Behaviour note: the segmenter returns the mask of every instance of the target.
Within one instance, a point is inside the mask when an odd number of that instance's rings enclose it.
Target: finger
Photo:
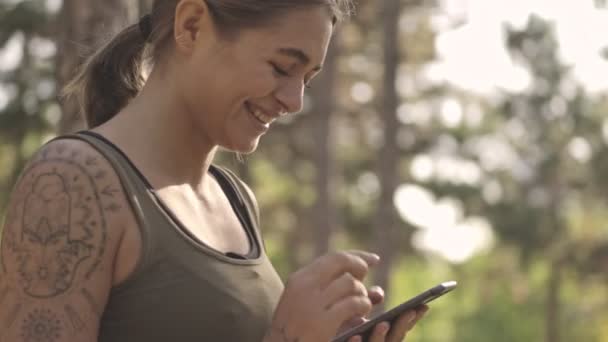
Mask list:
[[[355,317],[343,323],[339,330],[339,334],[340,334],[346,331],[362,324],[363,324],[368,321],[366,318],[362,317]]]
[[[416,310],[416,317],[414,321],[414,325],[425,316],[429,309],[429,307],[425,305],[422,306]]]
[[[361,336],[357,335],[355,336],[354,336],[350,338],[349,338],[348,342],[361,342],[362,340]]]
[[[349,273],[347,272],[335,281],[331,282],[323,292],[323,300],[327,308],[342,299],[349,296],[361,296],[368,297],[368,293],[365,285],[358,280]]]
[[[321,278],[321,287],[324,288],[335,279],[339,277],[344,273],[348,272],[361,281],[367,275],[369,267],[377,263],[378,257],[374,257],[374,254],[361,251],[353,251],[351,252],[337,252],[328,254],[319,259],[318,271]]]
[[[428,311],[430,309],[429,306],[425,305],[423,305],[417,308],[417,314],[420,315],[424,316]]]
[[[382,288],[378,286],[372,286],[368,291],[368,296],[373,305],[381,304],[384,300],[384,292]]]
[[[335,326],[336,332],[343,322],[347,321],[356,317],[364,317],[371,311],[372,305],[368,297],[360,296],[351,296],[343,299],[331,306],[326,312],[326,318],[330,320],[329,324]]]
[[[369,342],[385,342],[386,336],[390,328],[390,324],[387,322],[383,322],[376,325],[370,337]]]
[[[407,333],[411,328],[417,316],[416,311],[410,310],[399,317],[393,325],[391,331],[390,329],[388,341],[393,342],[401,342],[405,337]]]
[[[374,253],[358,250],[350,250],[345,252],[356,256],[357,256],[365,261],[370,267],[378,264],[380,260],[380,256]]]

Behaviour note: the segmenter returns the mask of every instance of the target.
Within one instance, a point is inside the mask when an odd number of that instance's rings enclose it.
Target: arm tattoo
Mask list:
[[[21,331],[21,336],[24,342],[59,342],[62,335],[62,322],[56,314],[50,310],[46,309],[37,309],[32,312],[28,313],[22,322]]]
[[[45,155],[45,158],[31,164],[25,172],[16,192],[15,204],[12,215],[17,217],[6,226],[6,247],[1,258],[5,269],[18,276],[19,288],[31,298],[52,298],[60,295],[71,289],[78,272],[84,272],[85,279],[89,279],[101,263],[107,241],[107,208],[113,206],[112,198],[105,204],[95,180],[95,175],[99,175],[99,170],[92,170],[84,165],[94,165],[98,160],[94,157],[66,152],[64,147],[60,146]],[[36,317],[48,317],[52,314],[47,311],[38,311]],[[112,212],[117,212],[121,206],[115,205]],[[60,173],[56,171],[62,167],[68,171]]]
[[[81,287],[81,293],[85,300],[89,306],[90,310],[98,317],[102,316],[101,315],[101,310],[95,299],[91,293],[90,292],[90,291],[83,287],[82,289]]]
[[[5,329],[9,329],[13,324],[16,318],[20,312],[22,308],[22,304],[18,302],[11,310],[6,318],[6,324]]]
[[[77,333],[83,331],[86,326],[85,324],[78,313],[72,306],[68,304],[69,305],[65,305],[64,309],[68,319],[75,333]]]

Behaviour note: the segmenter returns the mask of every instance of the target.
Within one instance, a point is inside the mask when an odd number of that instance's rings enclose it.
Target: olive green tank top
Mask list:
[[[165,342],[169,341],[190,342],[260,342],[270,324],[273,313],[283,289],[283,284],[269,260],[258,227],[257,207],[239,179],[228,170],[215,166],[211,167],[210,171],[220,184],[248,235],[250,240],[251,252],[246,257],[231,253],[225,254],[212,248],[193,237],[155,194],[154,190],[142,175],[119,149],[101,136],[87,131],[64,137],[81,139],[89,143],[107,158],[117,172],[140,225],[143,246],[140,262],[127,280],[112,289],[100,323],[99,342]]]

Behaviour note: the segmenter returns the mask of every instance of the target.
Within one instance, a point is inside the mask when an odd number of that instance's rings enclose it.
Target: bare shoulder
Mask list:
[[[72,139],[65,139],[51,142],[39,150],[23,171],[11,195],[5,219],[0,248],[0,341],[95,341],[97,333],[98,324],[113,281],[115,259],[127,226],[135,224],[134,216],[117,175],[107,160],[91,146],[84,142]]]

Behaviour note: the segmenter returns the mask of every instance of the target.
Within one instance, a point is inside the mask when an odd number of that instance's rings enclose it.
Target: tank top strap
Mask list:
[[[235,201],[239,203],[243,211],[247,212],[247,219],[249,223],[256,235],[256,240],[261,242],[265,253],[266,249],[265,243],[261,235],[259,213],[259,208],[256,200],[252,196],[244,182],[233,172],[227,168],[215,165],[212,165],[210,170],[215,174],[217,178],[227,182],[233,190],[236,196]]]

